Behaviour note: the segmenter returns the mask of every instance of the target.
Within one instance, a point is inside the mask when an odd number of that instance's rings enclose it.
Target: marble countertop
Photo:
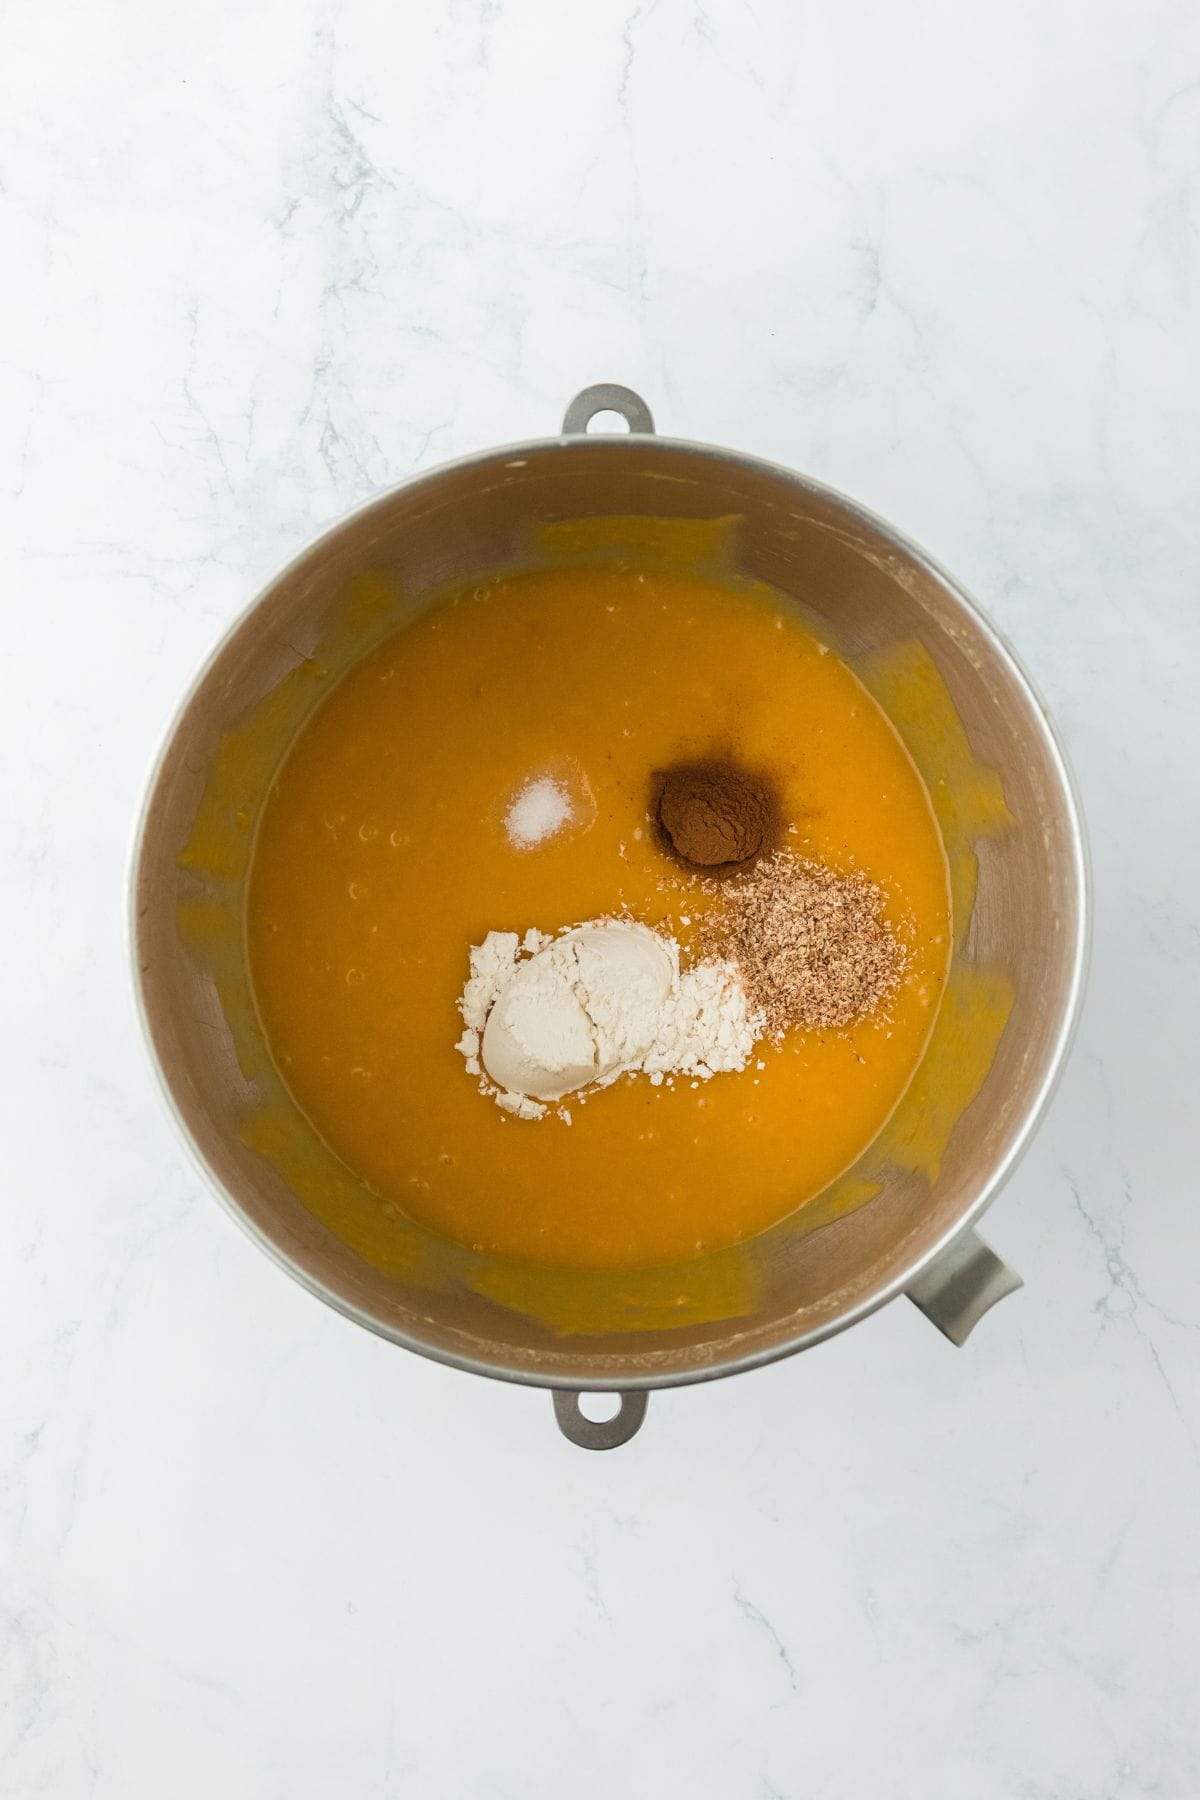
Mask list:
[[[16,1800],[321,1800],[332,1794],[485,1800],[710,1800],[1194,1800],[1200,1788],[1200,1237],[1191,1136],[1196,1081],[1200,569],[1200,14],[1171,0],[809,5],[808,0],[473,0],[423,7],[340,0],[176,8],[12,0],[0,21],[0,539],[8,649],[2,663],[5,1196],[0,1217],[0,1791]],[[642,1435],[611,1457],[586,1456],[557,1436],[546,1397],[462,1376],[375,1341],[288,1282],[232,1225],[187,1163],[155,1091],[131,1008],[122,918],[125,863],[141,784],[183,684],[254,589],[319,527],[377,489],[457,452],[555,430],[568,396],[599,378],[642,389],[667,431],[761,452],[849,491],[928,546],[978,595],[1024,655],[1063,730],[1089,813],[1098,894],[1094,969],[1082,1033],[1052,1115],[986,1228],[1028,1283],[955,1352],[904,1302],[808,1355],[734,1381],[654,1397]]]

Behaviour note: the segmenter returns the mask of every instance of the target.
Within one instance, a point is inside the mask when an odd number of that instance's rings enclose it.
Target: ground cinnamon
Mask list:
[[[655,814],[667,844],[683,863],[706,869],[748,864],[764,847],[775,816],[774,796],[767,783],[727,761],[712,761],[678,765],[657,775]]]

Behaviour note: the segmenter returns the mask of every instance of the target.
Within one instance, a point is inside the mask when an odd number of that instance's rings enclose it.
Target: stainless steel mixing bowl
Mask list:
[[[904,1292],[957,1344],[994,1300],[1021,1284],[972,1229],[1016,1164],[1050,1098],[1080,1005],[1087,946],[1087,870],[1080,814],[1063,756],[1042,706],[1010,650],[955,581],[891,527],[822,485],[750,456],[656,436],[648,407],[627,388],[588,388],[568,409],[561,436],[479,454],[413,479],[340,522],[270,584],[224,639],[182,707],[153,776],[136,849],[132,904],[135,981],[154,1059],[176,1117],[215,1190],[264,1249],[323,1300],[394,1342],[469,1371],[553,1389],[557,1421],[573,1442],[600,1449],[626,1441],[642,1421],[649,1389],[736,1373],[813,1345]],[[963,968],[1002,970],[1012,1007],[975,1092],[932,1165],[885,1167],[874,1197],[813,1229],[778,1227],[738,1252],[738,1301],[721,1302],[705,1268],[630,1272],[614,1284],[581,1277],[575,1325],[536,1305],[519,1307],[480,1259],[441,1260],[428,1244],[398,1260],[351,1247],[298,1191],[287,1160],[265,1154],[244,1123],[269,1075],[246,1058],[246,973],[229,960],[238,930],[226,934],[226,967],[217,969],[186,924],[196,909],[236,906],[236,891],[186,856],[227,741],[300,669],[348,584],[365,569],[384,570],[410,612],[438,588],[526,561],[533,527],[550,520],[734,519],[737,568],[795,602],[858,668],[895,642],[920,645],[944,686],[977,766],[998,776],[1009,818],[1003,830],[972,847],[979,880],[970,917],[956,920],[956,958]],[[620,1411],[602,1424],[586,1419],[577,1403],[584,1389],[619,1393]],[[271,777],[268,758],[242,798],[247,838]],[[588,433],[597,413],[620,413],[628,432]],[[364,647],[351,636],[340,652],[348,667]],[[929,1101],[919,1089],[904,1104],[911,1114]]]

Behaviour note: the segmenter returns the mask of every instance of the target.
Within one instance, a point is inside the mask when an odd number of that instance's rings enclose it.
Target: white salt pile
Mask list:
[[[510,841],[518,849],[530,848],[550,837],[572,822],[574,811],[568,790],[561,782],[549,777],[539,777],[527,782],[512,799],[505,817],[505,828]]]

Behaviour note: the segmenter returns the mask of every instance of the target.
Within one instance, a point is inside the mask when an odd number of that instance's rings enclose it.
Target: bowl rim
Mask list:
[[[839,490],[776,461],[712,444],[657,433],[564,433],[487,448],[436,464],[387,487],[329,523],[266,580],[218,637],[167,720],[143,788],[127,857],[125,887],[127,937],[134,1003],[146,1051],[162,1098],[195,1169],[245,1234],[299,1285],[351,1321],[386,1340],[449,1368],[544,1391],[628,1393],[686,1386],[721,1379],[780,1361],[840,1334],[896,1299],[982,1217],[1016,1170],[1046,1114],[1060,1082],[1078,1028],[1090,962],[1093,921],[1093,883],[1090,851],[1078,785],[1042,694],[1008,640],[964,586],[931,554],[877,513]],[[704,1366],[620,1376],[565,1373],[551,1377],[516,1364],[506,1366],[436,1346],[387,1322],[336,1291],[300,1263],[253,1220],[205,1158],[184,1117],[158,1053],[145,996],[139,952],[138,897],[149,819],[165,764],[182,721],[230,642],[275,589],[342,533],[405,493],[433,484],[449,474],[586,446],[590,452],[636,454],[663,450],[706,461],[733,464],[776,479],[816,499],[830,501],[938,582],[991,644],[1011,678],[1028,699],[1065,804],[1078,909],[1068,986],[1045,1074],[1008,1149],[983,1182],[973,1201],[933,1244],[880,1287],[835,1318],[782,1341]]]

